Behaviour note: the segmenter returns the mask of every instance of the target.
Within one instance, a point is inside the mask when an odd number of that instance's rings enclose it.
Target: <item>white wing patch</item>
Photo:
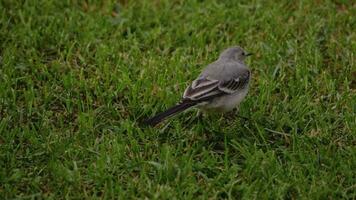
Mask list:
[[[208,101],[212,98],[214,98],[218,96],[225,95],[233,94],[242,89],[247,85],[248,85],[250,73],[249,71],[246,71],[246,73],[239,76],[226,81],[221,81],[213,79],[209,77],[200,77],[192,82],[192,83],[185,91],[183,95],[183,99],[188,99],[194,101]]]
[[[205,77],[207,78],[200,78],[193,81],[191,86],[193,90],[194,89],[195,89],[209,85],[214,84],[218,82],[218,80],[214,80],[209,78],[210,77]]]
[[[248,84],[249,78],[249,72],[247,72],[245,76],[240,76],[234,79],[228,80],[230,81],[223,82],[220,84],[219,85],[219,90],[220,90],[226,93],[230,94],[234,93],[243,88]]]
[[[235,90],[225,87],[223,87],[219,86],[219,89],[224,92],[228,93],[232,93],[236,91]]]
[[[187,98],[192,100],[196,100],[208,96],[216,94],[216,92],[212,90],[216,89],[219,84],[219,82],[218,80],[214,80],[207,77],[205,78],[200,78],[193,81],[191,85],[185,91],[183,95],[183,98]]]

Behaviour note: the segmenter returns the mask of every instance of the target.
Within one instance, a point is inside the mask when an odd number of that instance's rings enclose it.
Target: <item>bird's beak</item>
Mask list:
[[[246,57],[253,55],[253,53],[248,53],[247,52]]]

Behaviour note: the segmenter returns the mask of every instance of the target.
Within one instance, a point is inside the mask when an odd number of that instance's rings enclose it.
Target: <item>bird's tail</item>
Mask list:
[[[194,102],[182,102],[177,105],[172,107],[165,111],[161,113],[160,113],[153,117],[144,121],[144,124],[151,126],[155,126],[156,125],[168,117],[172,116],[173,115],[181,112],[197,104]]]

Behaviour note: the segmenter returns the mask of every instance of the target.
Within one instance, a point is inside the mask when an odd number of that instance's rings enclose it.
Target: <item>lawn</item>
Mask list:
[[[356,4],[351,1],[267,1],[169,0],[111,1],[0,0],[0,199],[223,199],[356,199],[356,32]],[[162,111],[178,102],[185,88],[200,72],[203,67],[215,60],[222,50],[232,45],[238,45],[255,54],[246,60],[252,71],[250,91],[237,114],[249,119],[212,115],[197,120],[195,109],[188,111],[153,128],[140,126],[139,121]]]

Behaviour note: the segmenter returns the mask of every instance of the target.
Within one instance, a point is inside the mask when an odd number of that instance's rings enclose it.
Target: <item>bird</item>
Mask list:
[[[144,124],[154,127],[165,119],[195,106],[205,112],[216,112],[223,113],[228,112],[238,107],[247,94],[251,77],[251,71],[245,63],[245,59],[253,53],[247,53],[244,49],[239,46],[232,46],[222,51],[217,60],[207,65],[205,68],[199,75],[185,90],[178,104],[151,118],[144,120]]]

